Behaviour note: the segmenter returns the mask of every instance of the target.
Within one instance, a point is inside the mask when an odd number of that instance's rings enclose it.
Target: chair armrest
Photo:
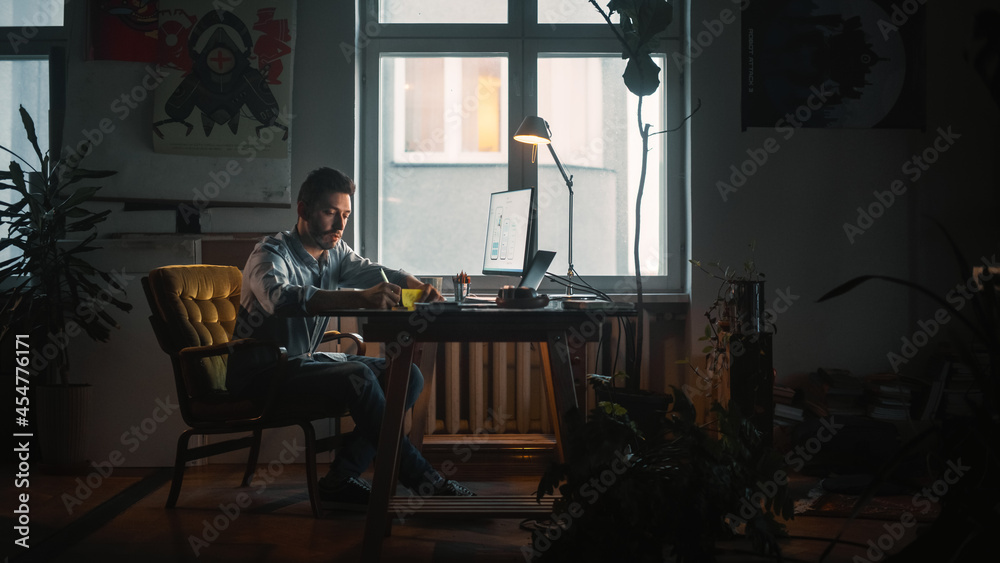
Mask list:
[[[326,342],[336,340],[348,339],[354,341],[357,347],[357,355],[363,356],[366,355],[366,347],[362,337],[356,333],[342,332],[332,330],[324,333],[321,342]]]
[[[277,346],[275,342],[261,339],[238,339],[228,342],[215,344],[211,345],[187,347],[180,350],[179,355],[183,361],[188,361],[226,354],[230,354],[238,351],[257,347],[264,348],[268,348],[274,351],[276,359],[282,360],[286,359],[287,351],[282,347]]]

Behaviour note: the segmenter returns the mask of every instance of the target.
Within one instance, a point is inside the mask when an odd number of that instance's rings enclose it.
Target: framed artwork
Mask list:
[[[924,42],[925,30],[924,8],[921,2],[891,2],[887,0],[780,0],[773,2],[751,2],[742,10],[742,130],[752,127],[871,128],[925,129],[926,99]]]
[[[154,150],[165,153],[210,156],[287,158],[290,132],[292,67],[294,36],[295,2],[285,0],[243,0],[230,9],[216,11],[211,4],[198,0],[160,0],[158,61],[163,81],[155,91],[153,123]]]

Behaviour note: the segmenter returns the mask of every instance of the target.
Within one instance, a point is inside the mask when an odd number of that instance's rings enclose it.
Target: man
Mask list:
[[[278,342],[288,350],[290,374],[281,391],[282,408],[303,409],[311,407],[348,409],[357,426],[351,441],[337,452],[329,472],[319,483],[321,499],[339,507],[364,509],[372,488],[359,476],[373,460],[386,402],[383,390],[386,360],[377,358],[316,352],[329,318],[318,314],[339,309],[386,309],[399,304],[402,287],[423,290],[422,301],[442,300],[438,290],[401,270],[386,269],[356,254],[341,238],[352,210],[353,181],[339,171],[325,167],[312,171],[303,183],[297,201],[298,220],[293,230],[263,239],[252,252],[243,271],[241,304],[234,336],[238,338],[259,338]],[[473,496],[472,492],[456,482],[443,479],[405,438],[401,450],[400,482],[420,495]],[[249,353],[230,358],[229,390],[238,393],[263,383],[257,376],[269,360]],[[411,409],[422,389],[423,379],[417,367],[412,365],[406,407]]]

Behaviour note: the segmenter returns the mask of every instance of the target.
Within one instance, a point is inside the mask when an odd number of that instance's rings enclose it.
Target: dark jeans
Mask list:
[[[338,355],[340,359],[331,354],[319,352],[309,357],[289,359],[289,375],[283,387],[279,407],[297,410],[312,407],[348,410],[357,427],[343,447],[337,451],[326,480],[337,480],[359,475],[368,468],[374,459],[386,402],[384,392],[387,364],[385,359],[350,355]],[[409,489],[417,489],[422,483],[435,480],[437,473],[404,435],[401,446],[400,482]],[[412,408],[423,387],[423,377],[416,365],[411,365],[409,386],[406,401],[406,409]]]

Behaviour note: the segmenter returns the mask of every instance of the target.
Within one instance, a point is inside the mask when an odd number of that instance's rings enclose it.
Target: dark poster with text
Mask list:
[[[820,128],[891,128],[924,129],[925,123],[924,7],[921,0],[809,0],[783,0],[772,2],[750,2],[742,13],[742,128],[786,126]]]

